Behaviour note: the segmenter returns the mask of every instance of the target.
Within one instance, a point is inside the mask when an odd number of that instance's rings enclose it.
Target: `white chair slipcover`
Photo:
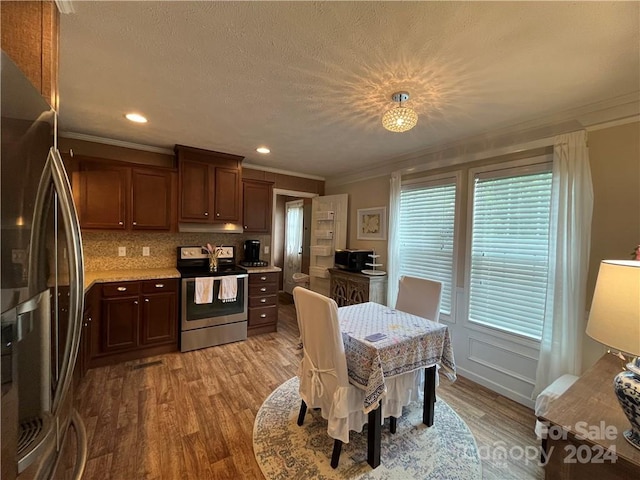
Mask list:
[[[401,276],[399,282],[399,289],[395,309],[428,319],[438,323],[439,320],[439,313],[441,301],[442,287],[442,283],[438,281],[407,276]]]
[[[441,298],[442,282],[407,276],[401,276],[399,282],[399,289],[395,309],[438,322]],[[420,369],[384,380],[388,391],[382,401],[382,417],[402,417],[402,408],[411,402],[423,399],[424,369]],[[439,382],[439,377],[436,373],[436,386]]]
[[[320,408],[321,414],[328,422],[327,434],[332,438],[348,443],[350,430],[361,432],[369,417],[363,412],[364,392],[349,383],[344,346],[339,326],[337,305],[334,300],[302,287],[294,287],[293,292],[294,300],[303,346],[303,357],[298,372],[300,383],[299,392],[302,399],[309,408]]]

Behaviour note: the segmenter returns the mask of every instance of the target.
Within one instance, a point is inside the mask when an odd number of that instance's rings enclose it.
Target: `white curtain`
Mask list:
[[[399,239],[399,219],[400,205],[401,183],[401,175],[400,170],[392,173],[390,180],[390,197],[389,220],[388,250],[387,255],[387,304],[390,308],[395,306],[397,296],[399,275],[399,254],[400,250]]]
[[[556,379],[567,373],[577,375],[581,373],[582,340],[585,327],[585,309],[586,285],[589,259],[593,196],[592,181],[589,163],[586,131],[581,131],[555,137],[554,145],[552,199],[549,246],[549,269],[546,306],[536,379],[532,399]]]
[[[301,201],[300,204],[287,206],[286,225],[287,234],[286,234],[285,257],[288,268],[292,272],[299,271],[300,261],[300,250],[303,240],[303,206]]]

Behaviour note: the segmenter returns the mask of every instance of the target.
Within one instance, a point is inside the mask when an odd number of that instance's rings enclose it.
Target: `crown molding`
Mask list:
[[[242,166],[247,168],[274,173],[292,176],[305,178],[322,181],[325,181],[325,177],[309,174],[302,173],[281,169],[273,168],[255,164],[247,163],[243,162]]]
[[[565,111],[551,116],[502,127],[490,133],[467,137],[447,144],[435,145],[426,149],[387,159],[366,170],[328,178],[325,184],[326,188],[348,184],[382,176],[387,176],[396,171],[409,172],[465,163],[483,158],[522,151],[529,148],[548,145],[549,139],[553,136],[583,129],[598,129],[625,123],[636,121],[640,114],[640,90],[628,94]]]
[[[73,14],[75,13],[75,9],[72,1],[70,0],[55,0],[55,3],[58,9],[61,14]]]
[[[62,131],[57,134],[60,137],[104,144],[114,146],[139,150],[162,154],[175,155],[175,152],[171,149],[140,144],[135,143],[85,134],[73,132]]]

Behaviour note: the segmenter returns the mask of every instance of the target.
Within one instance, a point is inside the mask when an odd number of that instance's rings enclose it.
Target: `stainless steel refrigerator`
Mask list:
[[[56,115],[11,60],[2,51],[0,92],[1,102],[0,201],[1,295],[1,480],[18,479],[81,478],[86,460],[86,437],[83,422],[73,407],[72,376],[79,345],[83,304],[83,263],[80,230],[67,174],[56,144]]]

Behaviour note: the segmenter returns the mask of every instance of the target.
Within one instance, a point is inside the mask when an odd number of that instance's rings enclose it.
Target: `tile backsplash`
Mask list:
[[[85,230],[81,232],[85,261],[85,271],[92,271],[155,268],[165,268],[176,267],[176,251],[178,246],[191,245],[204,245],[208,243],[218,245],[232,245],[236,247],[236,260],[240,262],[243,258],[243,249],[244,241],[248,239],[260,239],[262,252],[265,246],[271,246],[271,235],[200,233],[168,233],[91,231]],[[118,256],[119,247],[126,247],[126,256]],[[142,256],[143,247],[149,247],[149,256]],[[270,256],[263,253],[260,258],[268,261]]]

